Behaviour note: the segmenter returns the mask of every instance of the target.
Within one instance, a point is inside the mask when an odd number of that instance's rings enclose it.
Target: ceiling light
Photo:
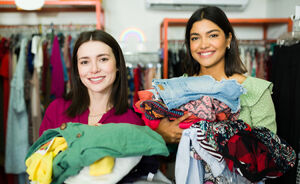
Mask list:
[[[36,10],[42,8],[42,7],[44,4],[45,0],[15,0],[15,3],[17,7],[22,9],[25,10]]]

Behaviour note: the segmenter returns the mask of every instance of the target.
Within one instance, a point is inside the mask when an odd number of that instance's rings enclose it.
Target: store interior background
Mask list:
[[[195,10],[158,10],[148,9],[144,0],[102,0],[102,7],[104,11],[104,30],[114,36],[121,46],[126,56],[127,53],[157,53],[158,56],[161,51],[160,26],[164,18],[181,18],[188,19]],[[0,25],[48,25],[52,23],[55,25],[75,25],[79,24],[90,25],[96,25],[96,15],[95,11],[85,12],[44,12],[40,11],[34,12],[0,12]],[[295,10],[296,6],[300,6],[300,0],[250,0],[247,6],[244,10],[238,11],[224,11],[229,18],[261,19],[270,18],[288,18],[295,14]],[[263,27],[261,26],[233,26],[238,39],[245,40],[263,40]],[[277,25],[269,25],[268,30],[267,39],[274,40],[278,39],[281,35],[287,32],[287,24],[279,24]],[[185,31],[184,25],[179,27],[168,27],[168,40],[183,40]],[[126,37],[123,35],[127,33]]]
[[[104,29],[115,37],[122,47],[124,52],[155,52],[159,51],[160,45],[160,25],[164,18],[189,18],[193,12],[193,10],[154,10],[146,8],[145,0],[129,0],[125,1],[121,0],[102,0],[102,7],[104,10],[104,23],[105,21]],[[93,12],[59,12],[37,13],[33,12],[29,13],[22,13],[18,12],[6,13],[0,13],[0,24],[5,25],[18,25],[23,24],[27,25],[48,24],[52,23],[56,25],[63,24],[96,24],[96,14]],[[294,14],[296,5],[300,5],[299,0],[249,0],[247,7],[241,11],[225,11],[229,19],[230,18],[287,18]],[[241,39],[263,39],[263,32],[262,27],[258,26],[244,27],[234,27],[238,38]],[[276,39],[287,30],[286,25],[275,25],[268,29],[268,39]],[[184,27],[173,27],[168,29],[168,39],[175,39],[177,40],[184,39]],[[121,34],[132,30],[132,34],[127,36],[125,41]]]

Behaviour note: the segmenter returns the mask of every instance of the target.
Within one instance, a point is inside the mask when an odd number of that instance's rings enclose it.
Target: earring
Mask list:
[[[229,46],[228,44],[227,49],[230,49],[230,45]]]

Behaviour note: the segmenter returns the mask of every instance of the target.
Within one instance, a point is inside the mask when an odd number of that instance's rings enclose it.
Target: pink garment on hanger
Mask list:
[[[61,57],[60,52],[60,48],[57,36],[56,35],[53,41],[52,51],[51,55],[50,62],[52,66],[51,77],[51,95],[54,95],[56,99],[57,98],[63,97],[64,91],[64,75]]]

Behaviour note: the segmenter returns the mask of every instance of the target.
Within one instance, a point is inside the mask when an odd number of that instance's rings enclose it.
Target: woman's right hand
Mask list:
[[[183,121],[189,117],[191,115],[188,113],[173,121],[169,121],[168,118],[165,118],[160,121],[159,125],[156,130],[156,132],[160,134],[162,136],[166,143],[179,143],[179,141],[180,141],[183,129],[179,128],[179,123]]]

